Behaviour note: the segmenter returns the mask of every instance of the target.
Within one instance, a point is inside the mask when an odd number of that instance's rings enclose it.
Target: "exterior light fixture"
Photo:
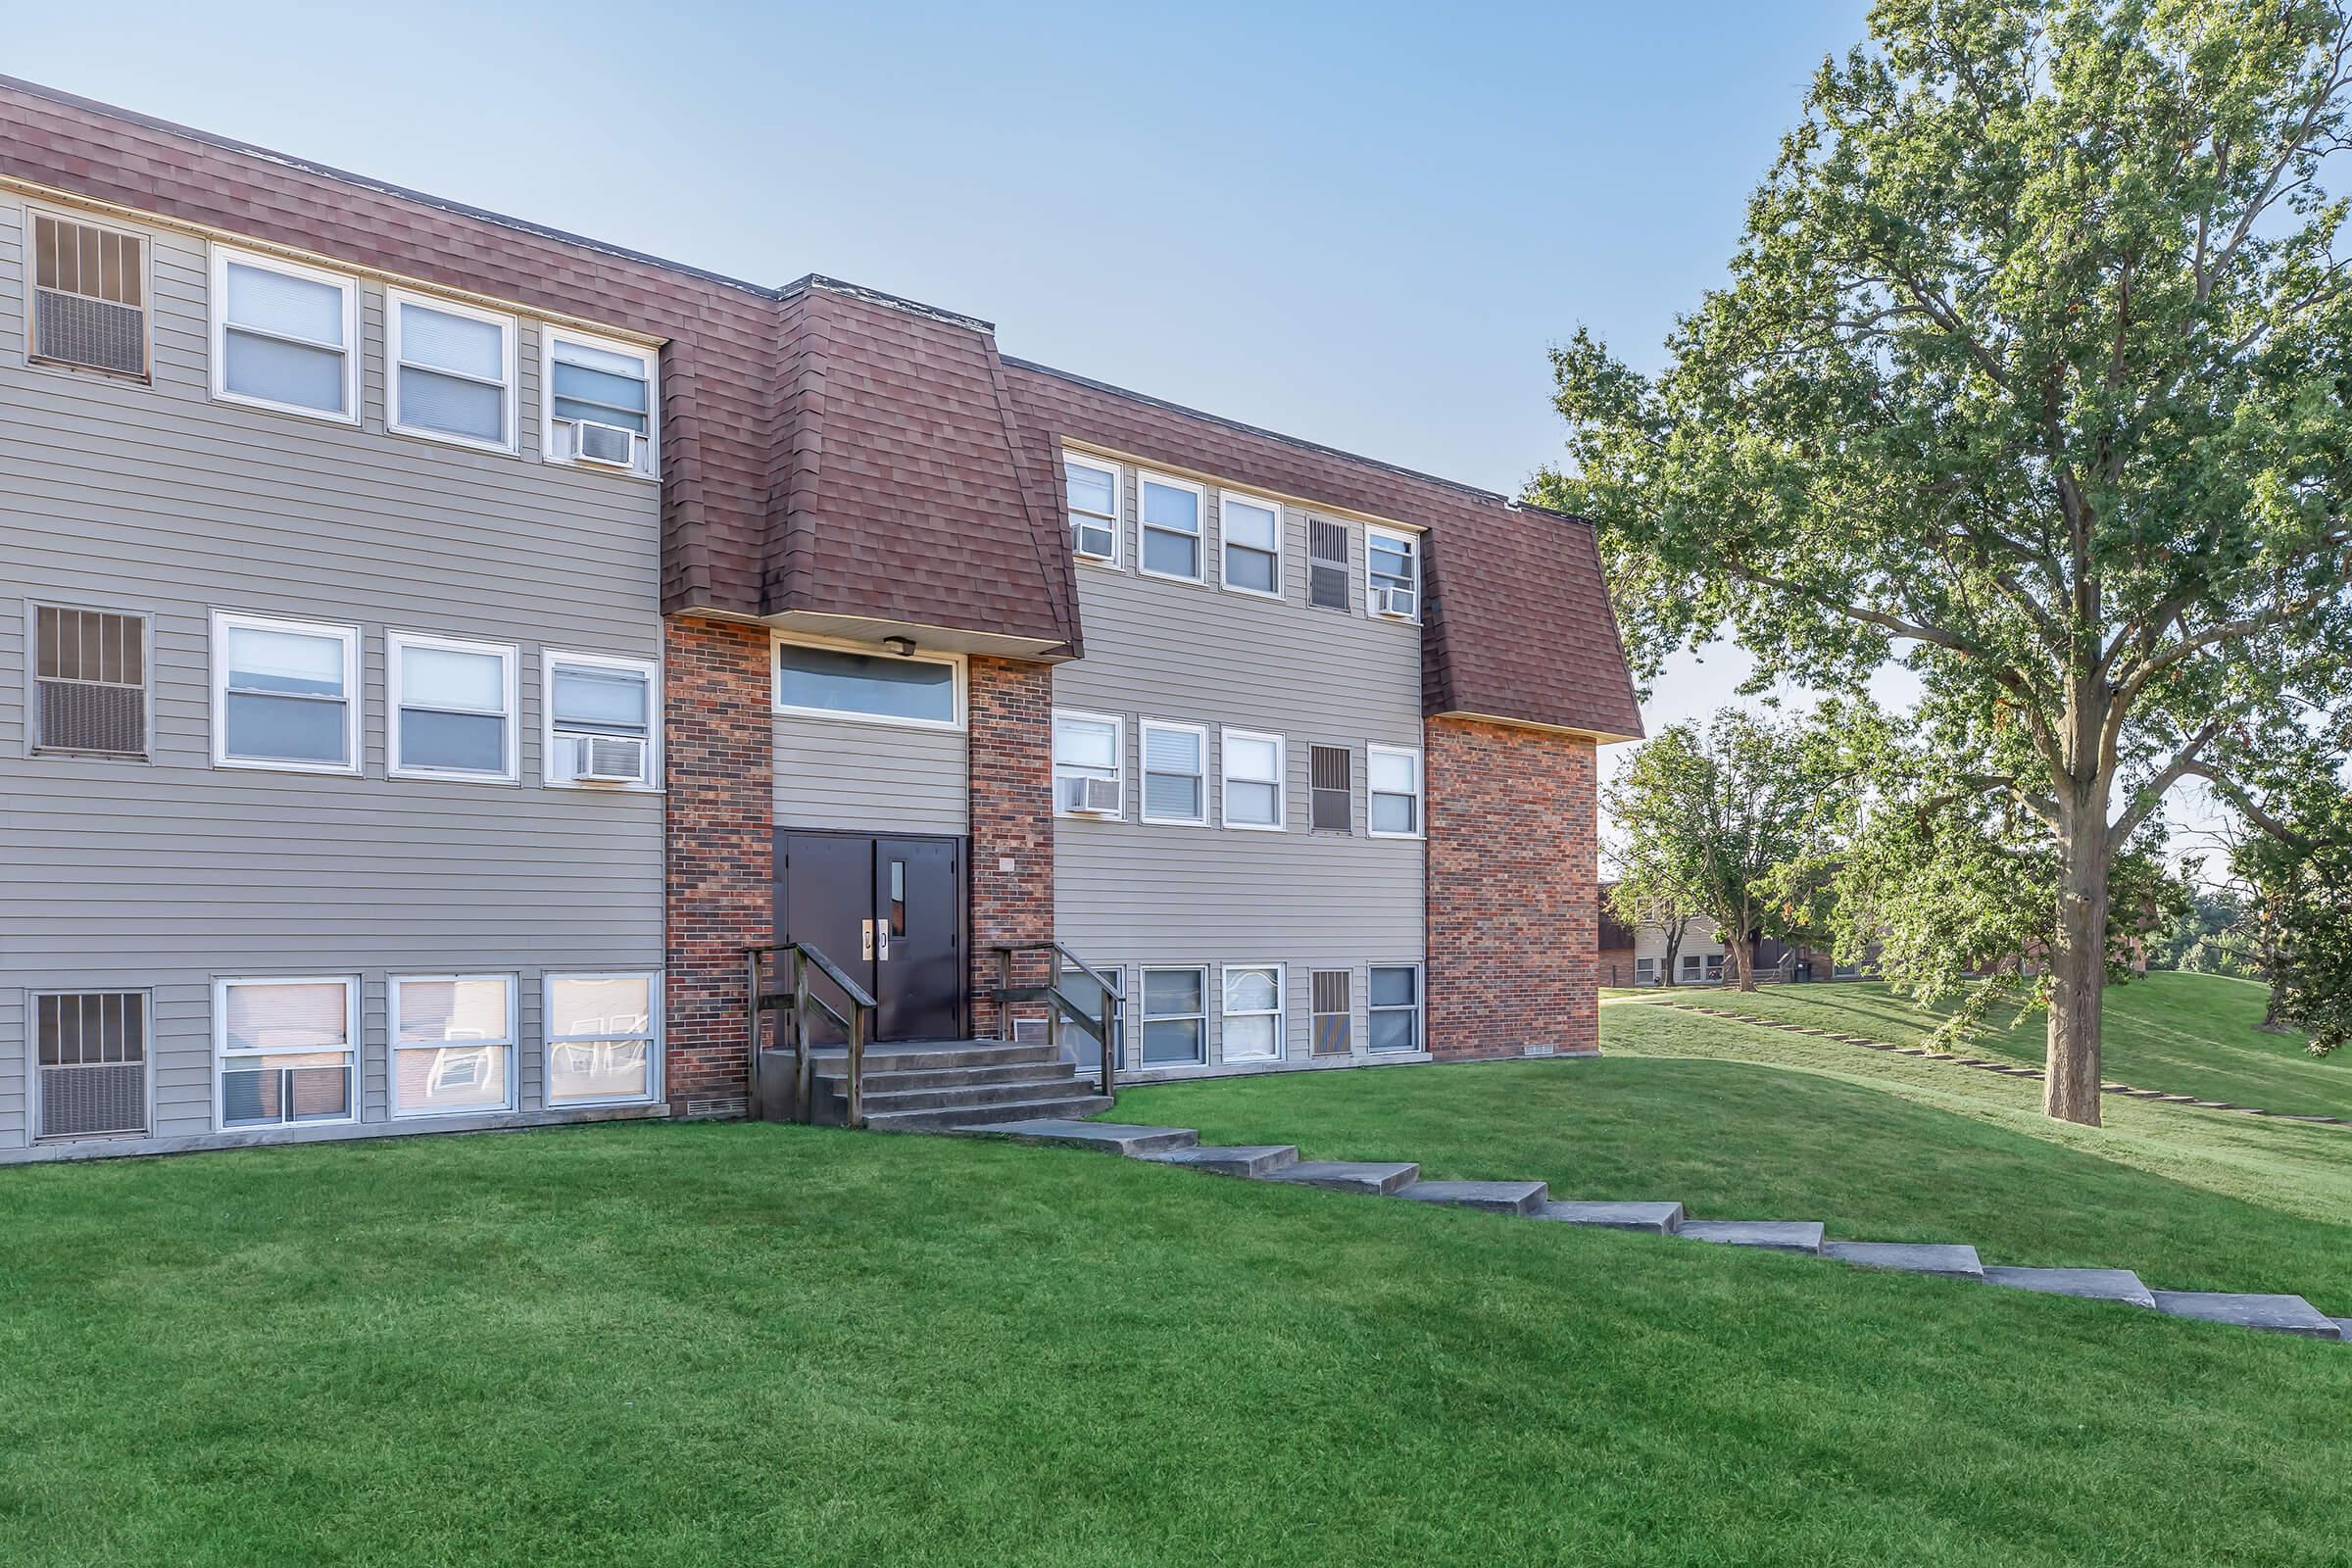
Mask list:
[[[883,639],[883,648],[900,657],[908,657],[913,653],[916,645],[913,639],[903,636],[894,636]]]

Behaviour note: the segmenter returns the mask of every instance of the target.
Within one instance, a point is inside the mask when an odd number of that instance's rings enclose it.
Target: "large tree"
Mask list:
[[[1677,323],[1656,376],[1638,375],[1583,332],[1553,356],[1571,464],[1538,480],[1541,497],[1595,519],[1630,646],[1645,673],[1669,651],[1730,630],[1772,677],[1851,690],[1890,657],[1905,659],[1924,683],[1923,722],[1948,751],[1949,775],[2030,816],[2055,871],[2042,936],[2051,957],[2046,1111],[2095,1125],[2112,865],[2142,835],[2167,789],[2195,768],[2226,768],[2230,739],[2275,722],[2283,693],[2341,685],[2352,624],[2346,498],[2352,495],[2352,283],[2337,248],[2347,210],[2322,188],[2327,157],[2345,145],[2352,41],[2342,4],[2295,0],[1881,0],[1867,45],[1822,67],[1751,210],[1728,281]]]
[[[1710,919],[1727,952],[1726,978],[1744,991],[1755,990],[1753,938],[1767,923],[1774,909],[1761,879],[1803,849],[1809,819],[1793,732],[1736,710],[1725,710],[1704,728],[1689,722],[1670,726],[1635,751],[1613,782],[1606,802],[1612,820],[1627,842],[1626,866],[1649,868],[1641,885],[1654,895],[1670,893]]]

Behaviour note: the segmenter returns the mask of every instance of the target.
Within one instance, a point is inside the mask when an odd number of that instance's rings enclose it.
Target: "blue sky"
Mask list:
[[[818,270],[993,319],[1005,352],[1497,490],[1512,491],[1558,450],[1545,349],[1587,323],[1640,367],[1653,366],[1670,319],[1720,278],[1754,188],[1821,58],[1861,38],[1863,0],[1645,7],[1573,4],[1106,7],[779,6],[678,0],[656,10],[590,1],[524,14],[416,0],[396,11],[237,1],[202,8],[123,0],[106,7],[21,7],[10,19],[0,71],[433,192],[768,283]],[[1676,663],[1647,706],[1652,728],[1727,702],[1743,662],[1725,650]]]

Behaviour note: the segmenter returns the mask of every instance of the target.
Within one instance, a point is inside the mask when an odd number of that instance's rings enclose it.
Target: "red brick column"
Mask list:
[[[1050,940],[1054,936],[1052,694],[1051,665],[976,656],[968,661],[970,892],[970,949],[974,993],[995,986],[997,958],[992,944]],[[998,1027],[995,1004],[974,996],[973,1029],[981,1037],[994,1036]],[[1015,974],[1016,982],[1042,980],[1046,960],[1037,956]],[[1015,1016],[1045,1016],[1043,1010],[1022,1007]]]
[[[665,623],[666,949],[666,1095],[675,1115],[736,1115],[745,1112],[747,1056],[744,946],[772,941],[773,736],[768,666],[769,634],[764,627],[674,616]]]
[[[1431,1050],[1440,1058],[1517,1056],[1532,1045],[1569,1054],[1597,1051],[1595,747],[1588,739],[1476,720],[1439,717],[1426,723],[1428,1018]]]

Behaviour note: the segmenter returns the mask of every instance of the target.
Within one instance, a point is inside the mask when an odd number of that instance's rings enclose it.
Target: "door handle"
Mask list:
[[[869,918],[862,923],[862,947],[861,957],[867,961],[875,959],[876,940],[876,921]]]

